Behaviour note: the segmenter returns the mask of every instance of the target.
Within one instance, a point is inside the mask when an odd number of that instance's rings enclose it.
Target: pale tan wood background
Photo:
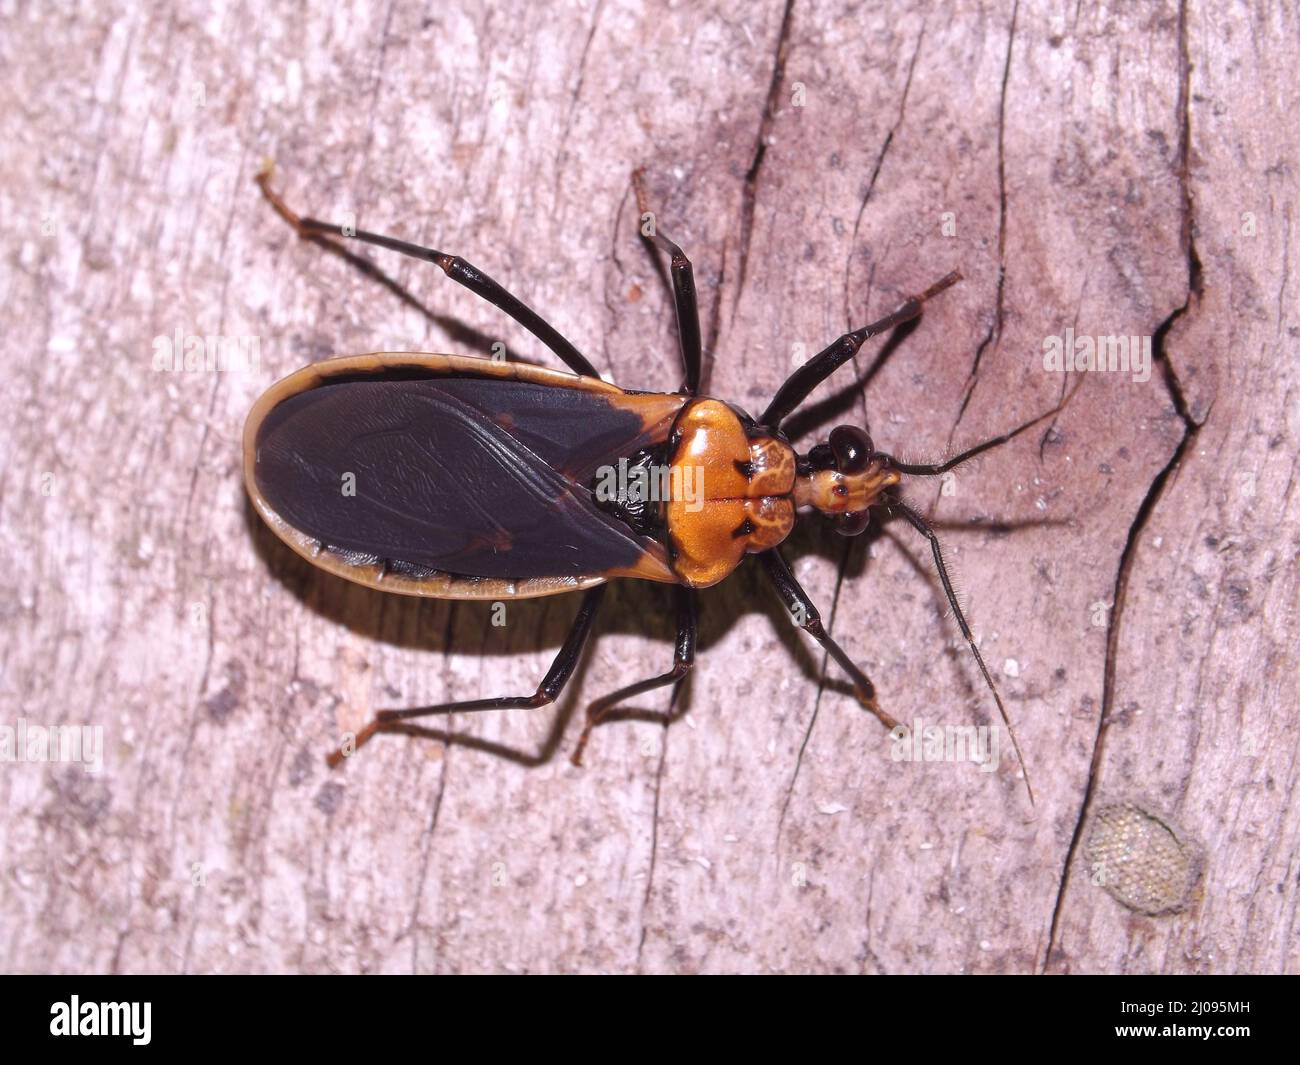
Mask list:
[[[106,769],[0,765],[0,968],[22,971],[1296,971],[1300,817],[1296,810],[1296,295],[1290,246],[1296,183],[1296,10],[1288,4],[1135,4],[1104,14],[1071,4],[652,4],[586,0],[561,5],[177,4],[11,5],[0,23],[4,345],[1,720],[102,725]],[[715,393],[757,412],[804,348],[810,352],[954,267],[968,279],[936,303],[859,394],[847,369],[801,442],[867,416],[879,445],[914,459],[972,442],[1053,405],[1065,382],[1041,368],[1043,338],[1058,333],[1159,335],[1162,357],[1149,381],[1095,374],[1049,435],[1031,434],[913,497],[942,521],[976,629],[1017,723],[1040,801],[1031,811],[1014,767],[894,763],[889,742],[748,568],[705,597],[701,656],[677,724],[621,723],[597,732],[584,770],[567,763],[585,700],[669,662],[666,590],[618,586],[594,648],[558,709],[454,719],[451,745],[384,736],[337,774],[322,765],[333,742],[379,707],[533,690],[577,606],[569,599],[512,604],[500,629],[486,607],[389,599],[310,570],[257,525],[241,493],[240,430],[249,405],[272,380],[316,358],[389,347],[485,354],[493,340],[549,365],[541,346],[427,265],[375,256],[440,316],[431,323],[343,264],[296,240],[257,198],[251,178],[268,155],[292,203],[462,254],[516,289],[625,387],[674,387],[678,376],[670,303],[635,235],[628,172],[646,165],[663,227],[695,257]],[[991,705],[938,592],[923,545],[899,523],[851,546],[811,520],[790,541],[797,572],[900,720],[989,723]],[[1121,797],[1172,823],[1205,870],[1182,913],[1141,917],[1096,886],[1085,859],[1089,814]],[[257,373],[153,373],[152,338],[176,331],[259,337]],[[494,744],[543,754],[535,766],[500,756]]]

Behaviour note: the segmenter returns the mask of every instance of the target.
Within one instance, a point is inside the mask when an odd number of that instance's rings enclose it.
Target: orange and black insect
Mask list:
[[[383,711],[354,741],[357,748],[377,732],[428,715],[543,706],[556,698],[576,668],[611,578],[636,578],[675,586],[677,621],[674,667],[592,702],[573,760],[579,762],[592,728],[625,699],[682,680],[696,658],[697,592],[721,581],[754,554],[789,611],[851,678],[856,696],[891,729],[897,725],[878,705],[872,683],[831,637],[779,549],[803,508],[821,511],[845,535],[860,534],[876,509],[899,514],[927,539],[948,601],[1006,722],[1006,712],[953,592],[940,544],[930,524],[899,497],[902,476],[935,476],[1031,427],[1046,415],[939,464],[908,464],[877,450],[864,429],[841,425],[803,456],[792,447],[781,425],[818,385],[853,357],[864,342],[920,315],[923,303],[961,279],[954,271],[873,324],[845,334],[792,373],[757,419],[725,401],[700,396],[701,339],[692,266],[680,247],[656,231],[649,239],[669,256],[685,382],[675,393],[630,392],[605,382],[572,343],[490,277],[460,258],[389,237],[296,216],[271,189],[265,172],[258,183],[277,211],[303,235],[319,242],[345,237],[433,262],[457,282],[506,312],[553,351],[571,372],[444,354],[381,353],[339,358],[308,366],[272,386],[253,406],[244,433],[245,479],[256,510],[283,541],[317,567],[372,588],[415,596],[489,601],[582,592],[578,614],[549,671],[533,694]],[[612,468],[647,471],[628,492],[601,494],[597,480]],[[658,494],[635,490],[649,483],[666,486]]]

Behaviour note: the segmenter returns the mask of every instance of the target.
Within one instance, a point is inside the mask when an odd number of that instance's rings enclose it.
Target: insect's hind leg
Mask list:
[[[378,712],[374,721],[357,734],[353,743],[344,745],[330,755],[327,761],[331,767],[336,767],[377,733],[385,731],[385,727],[419,717],[477,711],[522,708],[538,708],[551,703],[556,699],[572,675],[590,635],[597,612],[606,590],[606,585],[599,585],[585,592],[580,609],[565,640],[545,677],[532,695],[489,698],[447,703],[401,710],[386,710]]]
[[[585,726],[571,758],[573,765],[581,765],[583,755],[593,729],[607,719],[617,706],[625,700],[654,689],[676,683],[684,678],[694,664],[697,636],[698,606],[696,591],[683,586],[677,586],[677,633],[675,643],[673,669],[666,673],[629,685],[595,701],[588,707]],[[666,724],[673,718],[671,713],[652,715]]]
[[[848,675],[852,682],[856,698],[890,730],[898,727],[898,722],[880,708],[876,698],[874,685],[866,675],[848,656],[824,628],[818,611],[777,549],[773,548],[758,555],[769,577],[797,624],[815,638]]]
[[[667,253],[671,258],[671,272],[681,353],[685,372],[685,379],[681,391],[694,396],[699,390],[701,378],[702,348],[697,299],[692,264],[678,245],[659,232],[654,214],[649,210],[643,169],[637,169],[632,177],[638,208],[638,229],[643,237]]]
[[[590,377],[600,376],[584,355],[543,318],[494,280],[462,258],[394,238],[301,216],[294,212],[270,186],[271,168],[260,171],[256,179],[264,196],[282,218],[304,237],[326,237],[357,240],[436,264],[452,279],[511,316],[548,347],[577,374]]]

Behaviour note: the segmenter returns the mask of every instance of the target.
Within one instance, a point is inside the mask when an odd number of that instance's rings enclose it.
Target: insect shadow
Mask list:
[[[275,536],[246,499],[243,515],[257,556],[270,574],[315,615],[358,636],[406,650],[446,655],[470,650],[478,630],[476,655],[512,660],[521,655],[554,652],[569,631],[576,606],[560,596],[508,602],[507,625],[493,626],[490,619],[491,604],[396,596],[350,582],[314,567]],[[752,614],[766,615],[776,638],[808,677],[816,678],[823,669],[814,648],[798,638],[799,632],[772,596],[761,594],[759,576],[753,567],[744,567],[710,598],[709,608],[701,612],[698,644],[704,649],[723,639],[739,617]],[[470,733],[413,724],[397,724],[388,730],[481,752],[528,767],[546,765],[557,754],[585,690],[584,678],[595,655],[584,655],[563,697],[542,710],[552,721],[532,752]],[[609,585],[609,604],[596,637],[635,637],[645,642],[666,658],[675,633],[670,590],[647,582],[622,581]],[[681,719],[690,709],[690,673],[672,693],[667,710],[629,705],[619,707],[608,720],[656,722],[666,726]],[[851,684],[827,678],[826,688],[852,695]]]

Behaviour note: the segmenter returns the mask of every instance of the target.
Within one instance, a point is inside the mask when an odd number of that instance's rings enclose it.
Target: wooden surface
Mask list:
[[[297,17],[263,4],[94,4],[74,14],[10,6],[0,22],[0,186],[4,360],[0,721],[102,725],[105,766],[0,764],[0,967],[7,971],[1294,972],[1299,965],[1296,720],[1297,383],[1294,225],[1297,15],[1289,4],[1127,5],[1106,17],[1072,5],[635,4],[585,0],[563,5],[327,5]],[[500,628],[485,607],[386,598],[309,569],[257,523],[239,480],[244,414],[268,383],[316,358],[389,348],[487,355],[499,339],[520,357],[552,365],[541,345],[429,266],[381,252],[373,260],[430,305],[432,322],[336,259],[298,241],[258,198],[251,179],[268,156],[292,204],[462,254],[520,293],[624,387],[675,388],[679,374],[670,301],[637,237],[628,173],[643,164],[663,229],[695,259],[713,392],[757,413],[794,361],[956,267],[966,276],[876,368],[877,343],[844,370],[795,429],[806,446],[840,422],[868,419],[878,446],[920,462],[1051,408],[1067,383],[1042,367],[1043,338],[1065,332],[1156,336],[1152,377],[1094,373],[1048,433],[1031,433],[910,497],[940,521],[980,643],[1005,692],[1039,799],[1032,809],[1008,751],[996,775],[967,764],[894,762],[889,738],[785,614],[752,565],[704,596],[700,659],[670,730],[644,720],[598,729],[582,770],[568,765],[586,700],[670,663],[667,590],[622,584],[609,596],[598,640],[558,708],[454,718],[451,744],[382,737],[335,773],[322,760],[341,734],[383,707],[533,691],[574,615],[572,598],[511,604]],[[994,710],[940,594],[923,542],[898,521],[852,543],[811,519],[789,541],[797,573],[899,720],[988,725]],[[1140,811],[1187,869],[1176,912],[1153,917],[1117,902],[1092,860],[1091,819],[1120,802]],[[176,333],[258,337],[255,372],[154,372],[153,338]],[[665,691],[635,705],[666,709]]]

